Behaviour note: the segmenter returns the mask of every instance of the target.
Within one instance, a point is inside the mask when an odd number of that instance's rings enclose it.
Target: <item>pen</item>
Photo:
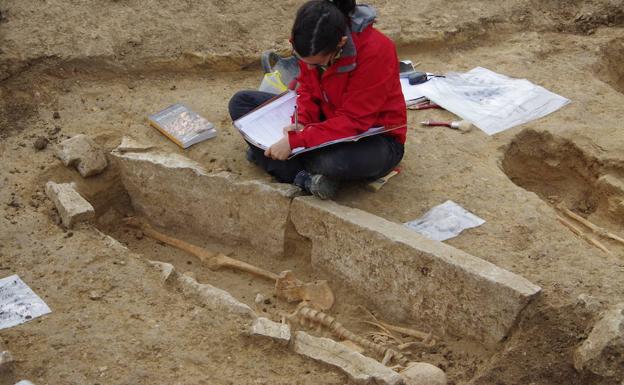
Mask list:
[[[295,130],[298,130],[298,107],[299,106],[295,105],[295,110],[294,115],[295,113],[294,120]]]

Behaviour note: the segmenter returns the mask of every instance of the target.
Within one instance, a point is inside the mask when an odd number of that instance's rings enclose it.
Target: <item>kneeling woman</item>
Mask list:
[[[356,5],[354,0],[314,0],[306,2],[298,11],[292,30],[293,53],[299,60],[300,71],[297,90],[297,126],[284,127],[285,137],[265,151],[250,145],[247,157],[283,183],[293,183],[322,199],[332,198],[340,181],[374,179],[384,176],[402,160],[406,135],[406,108],[400,85],[398,57],[393,42],[372,26],[375,19],[374,9],[364,5]],[[230,100],[229,109],[232,119],[236,120],[275,95],[256,91],[240,91]],[[317,146],[326,142],[359,134],[378,126],[399,128],[380,135],[369,136],[358,141],[331,145],[287,160],[292,148]]]

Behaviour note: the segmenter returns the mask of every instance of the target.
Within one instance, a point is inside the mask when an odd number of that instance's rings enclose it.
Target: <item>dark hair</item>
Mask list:
[[[311,0],[302,5],[298,11],[292,28],[291,37],[291,41],[295,50],[300,56],[305,57],[328,53],[335,49],[343,36],[347,33],[350,17],[356,6],[355,0]]]

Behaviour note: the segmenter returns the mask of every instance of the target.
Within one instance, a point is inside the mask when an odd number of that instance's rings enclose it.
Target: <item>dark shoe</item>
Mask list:
[[[326,200],[334,197],[338,189],[338,182],[330,179],[321,174],[312,175],[305,171],[301,171],[295,176],[294,184],[296,185],[320,199]]]
[[[246,154],[246,160],[250,162],[251,163],[256,164],[257,162],[255,158],[254,151],[250,148],[248,148]]]
[[[313,195],[319,198],[324,200],[331,199],[336,195],[338,188],[338,182],[334,180],[330,179],[323,175],[318,174],[316,175],[312,175],[309,190]]]
[[[308,190],[310,184],[311,176],[307,171],[303,170],[298,172],[294,179],[293,184],[301,188],[301,189],[309,192],[309,188]]]

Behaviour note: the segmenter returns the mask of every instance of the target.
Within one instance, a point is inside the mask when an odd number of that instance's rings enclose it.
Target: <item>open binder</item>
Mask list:
[[[287,91],[272,99],[232,123],[247,141],[257,147],[265,150],[284,137],[283,128],[291,125],[291,118],[295,111],[296,99],[296,93],[293,91]],[[380,134],[400,128],[405,127],[405,125],[391,127],[374,127],[360,134],[327,142],[317,146],[305,148],[301,147],[293,149],[289,158],[311,151],[338,143],[353,141],[366,137]]]

